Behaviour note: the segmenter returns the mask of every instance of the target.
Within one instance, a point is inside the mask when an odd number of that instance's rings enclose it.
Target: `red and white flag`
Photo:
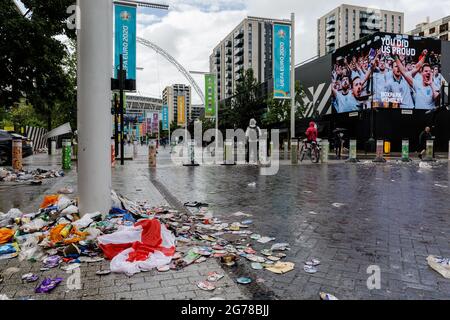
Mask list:
[[[175,244],[175,237],[169,230],[156,219],[140,221],[131,227],[121,227],[114,233],[98,237],[99,246],[103,251],[106,258],[111,260],[111,272],[124,273],[131,275],[144,271],[148,271],[155,268],[167,265],[171,262],[172,258],[176,251]]]

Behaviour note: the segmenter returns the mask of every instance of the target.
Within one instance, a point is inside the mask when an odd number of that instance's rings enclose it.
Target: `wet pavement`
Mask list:
[[[429,254],[450,257],[450,203],[448,199],[450,191],[450,172],[447,162],[440,162],[431,168],[420,168],[419,163],[405,164],[394,162],[378,165],[368,162],[349,164],[339,161],[324,165],[310,165],[290,166],[286,161],[276,176],[261,176],[259,168],[252,166],[221,166],[179,167],[170,163],[168,151],[161,149],[156,170],[148,169],[145,149],[141,147],[139,157],[122,168],[118,165],[113,174],[113,187],[133,200],[149,200],[157,206],[174,197],[180,203],[191,201],[207,202],[217,217],[233,221],[241,221],[229,215],[237,211],[252,214],[252,231],[277,239],[265,245],[249,240],[258,251],[278,242],[290,242],[291,248],[284,261],[296,263],[295,270],[283,275],[276,275],[266,270],[252,271],[247,262],[230,277],[249,276],[255,280],[262,277],[265,281],[255,288],[262,292],[244,292],[247,297],[267,299],[318,299],[319,292],[324,291],[343,299],[450,299],[450,282],[428,267],[426,259]],[[76,187],[76,169],[65,178],[45,181],[43,186],[0,186],[0,211],[6,211],[15,206],[22,208],[34,202],[34,208],[44,192],[50,193],[68,184]],[[368,268],[375,265],[381,269],[381,290],[368,290]],[[168,293],[169,297],[180,297],[180,288],[191,286],[189,276],[180,282],[175,278],[158,280],[175,283]],[[29,166],[59,166],[58,157],[49,165],[47,155],[38,155],[29,160]],[[133,297],[133,284],[131,279],[127,284],[131,291],[126,291],[125,296],[131,298],[140,296],[150,298],[158,290],[149,292],[151,284],[143,284],[144,290]],[[316,274],[307,274],[303,269],[303,263],[310,258],[318,258],[321,262]],[[185,299],[207,297],[190,287]],[[122,292],[112,288],[112,298],[120,298]],[[207,267],[193,271],[196,277],[207,271]],[[229,296],[236,296],[236,288],[230,283]],[[110,298],[108,290],[103,289],[103,298]],[[114,279],[109,283],[118,285],[120,281]],[[94,290],[90,297],[102,294]],[[256,187],[248,186],[255,181]],[[99,270],[97,265],[91,271]],[[159,282],[157,289],[164,285]],[[163,294],[158,298],[168,298]],[[141,282],[147,282],[143,276]]]
[[[305,166],[282,166],[276,176],[260,176],[258,168],[249,166],[224,167],[168,168],[158,168],[157,177],[182,202],[192,201],[207,202],[218,217],[224,217],[238,211],[253,214],[254,230],[262,235],[276,238],[275,242],[289,242],[292,247],[285,260],[296,263],[295,271],[282,276],[275,275],[266,270],[262,271],[249,270],[248,274],[254,278],[260,277],[266,280],[265,284],[279,299],[316,299],[321,290],[343,299],[450,299],[450,282],[428,267],[426,259],[428,255],[450,256],[450,207],[449,170],[447,162],[443,162],[430,169],[419,169],[419,163],[405,164],[395,162],[379,165],[368,162],[357,164],[336,163],[327,165]],[[366,283],[370,275],[368,268],[374,265],[381,269],[381,290],[369,290]],[[317,273],[310,275],[303,270],[303,263],[309,258],[317,258],[322,262]],[[256,249],[270,248],[273,242],[266,245],[255,245]],[[248,187],[252,182],[256,182],[256,187]]]

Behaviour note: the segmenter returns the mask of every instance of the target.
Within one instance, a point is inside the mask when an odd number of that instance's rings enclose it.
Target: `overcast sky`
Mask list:
[[[170,10],[166,12],[150,9],[139,9],[138,24],[138,35],[155,43],[167,51],[188,70],[209,71],[209,55],[216,44],[221,40],[244,18],[248,15],[262,17],[289,19],[291,11],[296,14],[296,64],[317,54],[317,26],[317,19],[344,2],[336,0],[321,0],[305,1],[283,0],[169,0],[161,3],[170,4]],[[160,96],[164,87],[173,83],[188,83],[175,68],[151,50],[138,45],[138,66],[143,67],[144,71],[138,71],[138,88],[140,93],[144,95]],[[362,0],[358,1],[346,1],[347,4],[378,7],[384,9],[405,12],[405,31],[409,31],[429,16],[432,21],[450,14],[450,0],[403,0],[391,1],[385,0],[369,1]],[[201,76],[194,76],[202,89],[204,85]],[[194,92],[194,103],[200,103],[199,99]]]

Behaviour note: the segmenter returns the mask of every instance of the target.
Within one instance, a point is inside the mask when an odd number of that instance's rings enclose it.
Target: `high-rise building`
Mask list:
[[[439,39],[445,41],[450,41],[450,30],[449,26],[450,20],[450,15],[441,19],[431,22],[429,17],[427,17],[426,22],[421,23],[417,25],[415,29],[408,32],[409,35],[434,38]]]
[[[169,110],[169,123],[173,123],[173,122],[177,123],[178,115],[178,96],[185,96],[185,105],[187,112],[187,116],[190,121],[192,113],[191,106],[191,86],[186,85],[182,84],[175,84],[165,88],[163,91],[163,105],[167,105]]]
[[[377,32],[400,33],[404,33],[404,13],[400,12],[390,11],[373,8],[348,5],[343,4],[322,17],[318,19],[318,56],[323,56],[354,41]]]
[[[252,68],[254,72],[255,77],[259,83],[265,82],[273,77],[272,65],[273,63],[272,57],[273,43],[273,23],[291,24],[291,20],[281,20],[253,17],[247,17],[226,37],[214,48],[213,52],[210,56],[210,72],[218,74],[218,99],[221,100],[229,98],[234,94],[237,82],[242,77],[242,72]]]

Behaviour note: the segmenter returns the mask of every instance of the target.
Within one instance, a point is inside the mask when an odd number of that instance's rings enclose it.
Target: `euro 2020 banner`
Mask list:
[[[274,46],[273,49],[273,60],[274,64],[273,68],[274,76],[273,74],[274,82],[274,98],[279,99],[289,99],[291,96],[291,25],[274,24],[273,29]]]
[[[116,80],[120,63],[120,55],[123,54],[123,65],[124,69],[127,73],[127,79],[136,80],[136,18],[137,10],[136,6],[116,4],[115,7],[115,64],[114,73]]]

